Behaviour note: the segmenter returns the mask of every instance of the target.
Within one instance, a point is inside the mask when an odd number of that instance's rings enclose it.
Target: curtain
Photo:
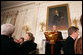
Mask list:
[[[7,23],[11,23],[11,24],[15,25],[15,23],[18,13],[18,11],[2,11],[1,14],[1,24]]]

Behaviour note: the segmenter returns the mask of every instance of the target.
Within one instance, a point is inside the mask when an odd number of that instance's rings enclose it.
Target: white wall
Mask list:
[[[82,13],[82,1],[38,1],[40,2],[36,2],[30,5],[23,6],[11,9],[7,10],[8,11],[12,10],[13,11],[18,10],[19,12],[18,16],[17,17],[16,23],[15,24],[16,28],[15,33],[14,33],[16,38],[18,39],[22,36],[23,38],[25,36],[25,32],[26,31],[22,30],[22,26],[24,25],[28,25],[30,30],[29,31],[33,33],[35,37],[35,41],[38,45],[39,50],[40,48],[40,53],[44,53],[45,52],[41,50],[42,46],[42,39],[45,39],[45,37],[43,33],[45,32],[42,32],[41,33],[41,28],[40,24],[41,22],[45,22],[46,24],[47,14],[47,7],[50,6],[58,5],[63,4],[68,4],[69,6],[70,17],[71,21],[71,25],[74,25],[72,22],[73,19],[75,19],[79,20]],[[67,34],[67,30],[62,30],[64,31],[60,30],[62,33],[64,39],[66,39],[68,35]],[[78,26],[80,30],[80,34],[82,29],[81,27],[79,22],[78,21]],[[45,26],[44,28],[44,31],[46,30]]]

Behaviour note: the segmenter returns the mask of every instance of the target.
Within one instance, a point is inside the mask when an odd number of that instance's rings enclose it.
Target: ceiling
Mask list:
[[[5,8],[10,7],[21,4],[26,3],[30,3],[32,1],[1,1],[1,8]]]
[[[1,10],[6,10],[11,8],[18,7],[22,5],[28,5],[36,3],[46,2],[44,1],[1,1]]]

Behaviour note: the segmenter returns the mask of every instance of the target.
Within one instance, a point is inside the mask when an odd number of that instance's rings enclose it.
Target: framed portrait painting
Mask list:
[[[67,30],[68,28],[71,24],[71,22],[69,12],[69,8],[68,4],[63,4],[59,5],[51,6],[47,7],[47,17],[46,26],[46,30],[52,30],[52,26],[55,25],[56,25],[58,30]]]

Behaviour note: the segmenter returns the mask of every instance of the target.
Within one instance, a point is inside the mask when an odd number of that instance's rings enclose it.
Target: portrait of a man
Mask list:
[[[68,9],[68,5],[66,4],[67,5],[63,5],[59,6],[61,5],[57,6],[54,6],[50,7],[52,6],[48,7],[48,11],[47,9],[48,12],[47,19],[48,17],[47,22],[48,22],[47,25],[48,26],[47,29],[51,29],[53,25],[56,25],[59,30],[63,30],[68,28],[70,26],[70,22]]]
[[[56,25],[57,26],[58,25],[58,21],[60,21],[60,16],[58,10],[55,10],[54,12],[55,14],[51,20],[52,20],[52,25]]]

